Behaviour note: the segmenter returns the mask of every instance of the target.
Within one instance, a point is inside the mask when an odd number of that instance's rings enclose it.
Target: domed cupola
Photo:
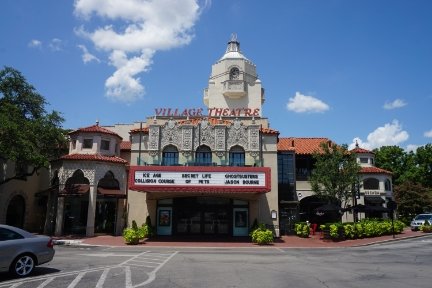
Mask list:
[[[349,152],[356,154],[357,162],[358,163],[363,167],[374,167],[375,165],[375,160],[374,162],[375,155],[373,152],[359,147],[359,145],[357,141],[355,146],[356,147]]]
[[[215,111],[243,111],[240,116],[246,116],[251,115],[251,111],[255,111],[254,116],[262,116],[262,105],[264,101],[264,90],[256,72],[256,66],[250,60],[245,57],[240,49],[240,43],[237,39],[236,34],[232,34],[230,41],[228,43],[225,53],[212,67],[212,71],[209,80],[208,87],[204,91],[204,104],[210,109],[215,109]]]
[[[119,149],[122,138],[116,133],[112,131],[105,128],[99,126],[99,122],[96,122],[96,124],[88,127],[80,128],[76,130],[69,133],[70,139],[70,143],[69,154],[97,154],[107,156],[120,156],[120,149]]]
[[[237,40],[237,36],[236,34],[232,34],[231,39],[228,43],[226,51],[224,55],[218,60],[221,61],[227,59],[241,59],[249,61],[242,53],[240,49],[240,44]]]

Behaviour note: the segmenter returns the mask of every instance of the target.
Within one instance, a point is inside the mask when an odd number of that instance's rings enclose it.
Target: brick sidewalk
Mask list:
[[[226,247],[268,247],[291,248],[334,248],[362,246],[390,241],[402,240],[408,238],[419,237],[427,235],[419,231],[412,232],[408,227],[403,233],[395,235],[395,238],[391,235],[369,238],[340,241],[339,242],[322,240],[319,233],[312,235],[308,238],[302,238],[295,236],[284,236],[277,238],[273,244],[261,246],[251,243],[249,237],[237,238],[220,238],[215,241],[211,238],[195,237],[186,239],[175,237],[158,237],[141,242],[137,247]],[[111,246],[127,246],[122,236],[116,236],[102,235],[88,238],[62,239],[58,239],[59,243],[72,245]]]

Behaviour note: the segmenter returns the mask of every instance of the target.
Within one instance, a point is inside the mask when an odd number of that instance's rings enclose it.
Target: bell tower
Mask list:
[[[264,90],[256,72],[256,66],[248,59],[244,56],[240,49],[240,43],[238,42],[236,34],[232,34],[231,39],[228,43],[225,54],[213,65],[207,88],[204,91],[204,104],[210,109],[214,108],[221,109],[227,108],[231,110],[238,109],[250,109],[253,111],[258,109],[260,118],[262,115],[262,105],[264,102]]]

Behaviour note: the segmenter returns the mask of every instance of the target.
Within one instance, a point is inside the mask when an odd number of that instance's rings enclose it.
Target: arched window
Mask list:
[[[366,190],[379,190],[379,180],[375,178],[368,178],[363,181],[363,188]]]
[[[167,166],[178,165],[178,151],[176,147],[172,145],[169,145],[171,146],[167,146],[163,151],[162,156],[162,164],[163,166]]]
[[[229,165],[232,166],[244,166],[245,164],[245,153],[243,148],[239,146],[235,146],[231,148],[229,154]]]
[[[385,182],[385,191],[391,191],[391,181],[388,179],[386,179]]]
[[[114,172],[109,171],[105,173],[104,177],[99,180],[98,187],[100,187],[108,189],[119,189],[120,185],[119,186],[119,182],[115,177],[113,173]]]
[[[195,162],[200,165],[211,165],[212,163],[212,154],[211,149],[207,146],[204,145],[199,147],[198,148],[195,155]]]
[[[240,72],[238,68],[236,67],[235,67],[231,69],[230,72],[230,80],[238,80],[239,78]]]

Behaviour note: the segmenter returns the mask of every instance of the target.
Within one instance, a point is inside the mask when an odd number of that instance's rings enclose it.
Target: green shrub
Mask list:
[[[130,228],[126,228],[124,229],[122,234],[126,244],[135,245],[139,243],[139,241],[144,239],[148,237],[150,233],[151,227],[147,223],[141,224],[143,225],[139,228],[135,220],[133,220]]]
[[[295,224],[295,232],[297,236],[305,238],[309,237],[310,232],[310,228],[308,224],[305,222],[299,222]]]
[[[344,223],[343,225],[344,233],[345,237],[350,239],[354,239],[357,238],[356,228],[354,223]]]
[[[331,239],[336,240],[340,240],[344,238],[344,229],[342,224],[340,223],[333,223],[329,225],[329,230]]]
[[[129,228],[125,228],[123,231],[123,237],[125,241],[126,244],[132,245],[136,245],[139,243],[140,237],[140,236],[137,229]]]
[[[254,243],[256,243],[260,245],[273,243],[274,238],[273,235],[272,231],[266,228],[264,224],[259,224],[257,229],[253,230],[251,234],[253,244]]]

